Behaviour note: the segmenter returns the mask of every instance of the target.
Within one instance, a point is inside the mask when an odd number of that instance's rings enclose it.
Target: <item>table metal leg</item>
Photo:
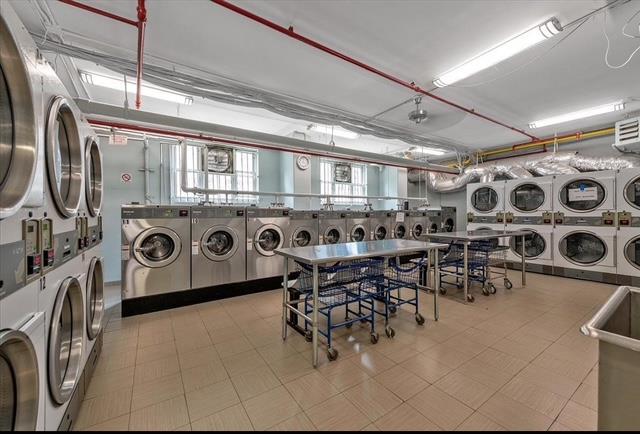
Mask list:
[[[524,234],[522,237],[522,245],[521,260],[522,274],[521,279],[523,288],[525,285],[526,287],[526,277],[525,260],[526,256],[525,241],[526,236]]]
[[[463,277],[464,283],[463,281],[464,287],[464,302],[467,303],[468,301],[468,289],[469,291],[468,284],[468,243],[465,241],[463,244]]]
[[[287,335],[287,323],[288,309],[287,307],[289,302],[288,295],[288,270],[289,260],[285,256],[284,261],[283,284],[283,306],[282,329],[282,339],[286,341]]]
[[[434,318],[437,322],[439,318],[439,311],[438,300],[440,289],[439,263],[439,250],[437,249],[435,250],[434,267]]]
[[[319,304],[318,300],[319,296],[319,272],[318,265],[314,263],[313,268],[313,300],[312,323],[312,343],[313,347],[312,356],[312,362],[314,367],[317,367],[318,363],[318,310]]]

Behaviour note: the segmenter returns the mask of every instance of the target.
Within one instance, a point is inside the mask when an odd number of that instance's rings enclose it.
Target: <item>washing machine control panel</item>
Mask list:
[[[88,247],[89,243],[88,226],[88,217],[76,217],[76,231],[78,243],[78,250],[82,250]]]
[[[555,225],[562,225],[564,222],[564,213],[560,212],[556,212],[555,214],[554,221]]]
[[[514,215],[512,212],[508,212],[504,214],[504,218],[506,222],[506,223],[510,224],[514,223]]]
[[[633,220],[632,215],[630,212],[622,211],[618,213],[618,218],[619,226],[622,227],[626,227],[631,226]]]
[[[542,214],[543,224],[553,224],[554,221],[553,214],[552,212],[545,212]]]
[[[614,212],[603,212],[602,215],[602,226],[615,226],[616,224],[616,213]]]
[[[40,226],[40,220],[35,219],[23,220],[23,239],[25,243],[26,273],[26,278],[28,283],[40,275],[42,268],[42,236]]]
[[[55,257],[53,229],[53,223],[52,219],[46,218],[41,220],[41,228],[42,250],[42,268],[43,274],[53,266]]]

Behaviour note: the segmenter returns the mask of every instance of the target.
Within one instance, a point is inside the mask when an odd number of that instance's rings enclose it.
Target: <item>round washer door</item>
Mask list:
[[[431,223],[429,230],[429,232],[430,234],[435,233],[437,233],[439,228],[437,223]]]
[[[624,197],[627,202],[632,206],[640,210],[640,175],[631,181],[625,186],[624,193]]]
[[[336,244],[341,242],[341,238],[342,238],[341,232],[338,228],[334,227],[329,227],[325,232],[324,236],[325,244]]]
[[[534,259],[540,257],[545,251],[547,247],[547,244],[543,236],[534,230],[530,229],[525,229],[530,232],[525,237],[525,254],[527,259]],[[509,242],[511,250],[517,257],[522,257],[522,239],[521,235],[516,237],[511,237]]]
[[[308,229],[302,228],[298,228],[294,233],[292,237],[291,243],[292,247],[305,247],[311,245],[312,239],[311,233]]]
[[[281,248],[284,243],[284,236],[281,228],[273,224],[267,224],[260,227],[255,233],[254,240],[255,249],[263,256],[275,256],[275,250]]]
[[[238,248],[239,244],[238,236],[234,230],[226,226],[213,226],[204,233],[200,241],[200,247],[203,254],[209,259],[217,262],[227,260],[235,254]]]
[[[422,224],[420,223],[415,223],[412,229],[412,234],[414,239],[419,239],[422,235],[424,232],[424,228]]]
[[[577,179],[566,184],[560,189],[559,198],[563,206],[572,211],[579,212],[588,212],[594,210],[603,203],[606,198],[606,192],[604,187],[597,181],[589,179]]]
[[[355,225],[350,232],[351,240],[357,242],[364,241],[366,237],[366,232],[363,226],[361,225]]]
[[[102,321],[104,313],[104,285],[103,262],[103,258],[99,257],[93,257],[90,263],[87,276],[86,303],[86,318],[88,338],[93,341],[98,335],[102,328]]]
[[[69,400],[81,375],[82,367],[83,337],[85,323],[82,289],[80,283],[75,277],[67,277],[62,283],[58,291],[52,313],[49,333],[48,350],[48,382],[51,396],[56,403],[61,405]]]
[[[497,207],[498,203],[498,194],[493,188],[489,187],[480,187],[473,192],[471,198],[471,205],[476,211],[485,213],[493,210]]]
[[[625,246],[624,250],[624,254],[626,259],[631,265],[640,270],[640,236],[636,236],[636,237],[630,240]]]
[[[85,188],[87,207],[91,216],[95,217],[100,213],[103,199],[103,178],[102,153],[95,138],[88,137],[85,147]]]
[[[382,240],[386,239],[387,235],[387,228],[383,225],[379,225],[375,228],[374,235],[375,239],[378,240]]]
[[[517,185],[510,193],[510,204],[516,209],[522,212],[532,212],[538,210],[544,203],[546,198],[544,190],[538,185],[531,183]]]
[[[394,234],[395,238],[403,239],[406,235],[406,227],[404,224],[400,223],[395,226],[394,230]]]
[[[443,226],[443,231],[446,232],[453,232],[453,231],[455,224],[453,218],[447,218],[444,223]]]
[[[174,262],[181,252],[181,241],[179,237],[173,230],[163,227],[153,227],[145,230],[138,235],[134,242],[133,249],[133,253],[136,260],[146,267],[155,268],[159,268],[167,266]]]
[[[38,140],[37,125],[29,78],[27,69],[22,59],[22,54],[4,20],[0,15],[0,85],[0,220],[12,215],[21,208],[28,196],[36,171]]]
[[[559,250],[563,257],[570,262],[582,266],[592,266],[597,264],[605,258],[608,252],[606,243],[594,233],[583,231],[574,231],[564,236],[559,243]]]
[[[73,111],[65,98],[58,96],[53,99],[48,113],[46,129],[46,156],[48,177],[52,195],[57,209],[62,216],[68,218],[76,215],[79,207],[83,185],[83,176],[84,152],[80,138],[77,120]]]
[[[37,356],[31,340],[25,333],[15,330],[0,330],[0,431],[4,432],[13,431],[35,431],[37,424],[39,398],[39,376]]]

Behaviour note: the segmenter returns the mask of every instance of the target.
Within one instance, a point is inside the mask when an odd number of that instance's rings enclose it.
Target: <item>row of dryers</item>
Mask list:
[[[100,149],[94,134],[51,67],[38,52],[34,42],[9,4],[4,1],[0,13],[0,245],[0,430],[51,430],[69,428],[98,355],[103,315],[103,282],[101,206],[102,202],[102,166]]]
[[[528,260],[546,272],[569,277],[576,277],[615,283],[627,284],[640,282],[640,168],[622,169],[623,170],[581,173],[468,185],[467,191],[468,229],[525,229],[532,232],[526,239],[525,254]],[[513,239],[509,255],[510,260],[518,262],[522,251],[521,239]]]
[[[296,247],[397,238],[425,240],[428,232],[451,231],[455,229],[455,208],[429,211],[302,211],[283,208],[264,208],[221,206],[151,206],[134,205],[122,207],[122,264],[123,300],[194,288],[199,288],[280,276],[283,272],[283,258],[275,254],[275,250],[284,247]]]

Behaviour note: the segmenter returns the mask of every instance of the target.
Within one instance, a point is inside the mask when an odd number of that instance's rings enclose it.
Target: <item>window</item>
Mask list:
[[[209,174],[208,187],[214,189],[224,189],[244,191],[258,191],[258,157],[257,152],[243,149],[236,149],[234,159],[234,174]],[[204,200],[204,196],[183,192],[180,185],[181,175],[181,149],[180,145],[170,145],[171,183],[171,203],[192,202],[198,202]],[[205,187],[204,173],[198,170],[200,157],[201,147],[191,145],[187,147],[187,181],[189,186]],[[211,194],[208,199],[214,203],[223,203],[227,202],[242,203],[252,203],[257,202],[257,197],[252,195],[237,195]]]
[[[367,196],[367,169],[366,165],[358,164],[351,164],[351,183],[347,183],[335,182],[334,177],[335,161],[327,160],[320,160],[320,179],[321,187],[320,192],[324,195],[348,195]],[[366,199],[360,198],[331,198],[333,204],[344,205],[363,204],[367,203]],[[327,200],[324,198],[323,203]]]

